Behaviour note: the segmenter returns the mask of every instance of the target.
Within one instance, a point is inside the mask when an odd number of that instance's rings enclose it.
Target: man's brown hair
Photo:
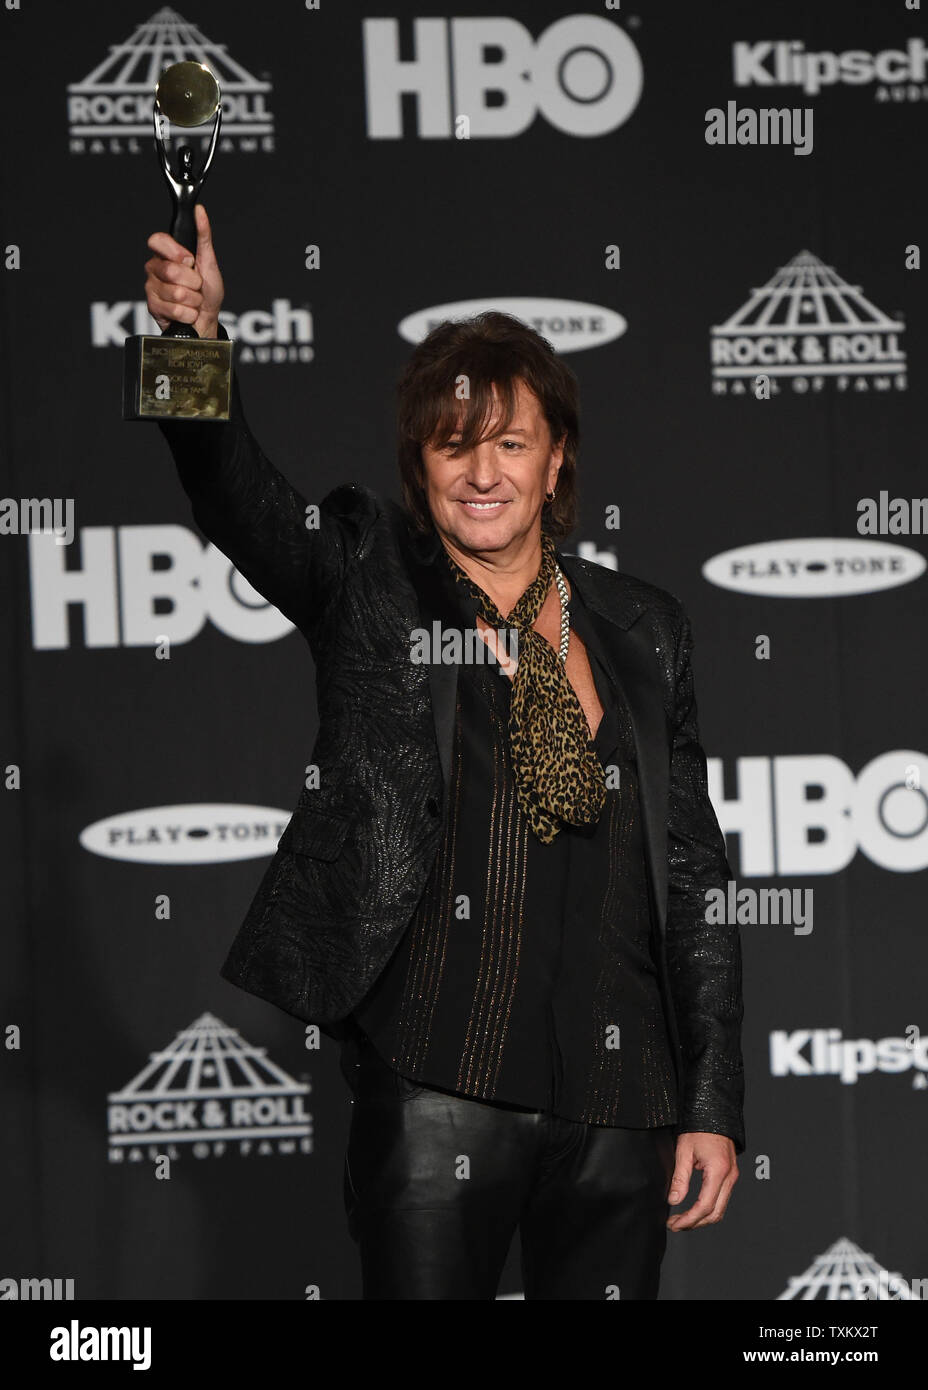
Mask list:
[[[548,341],[522,321],[499,311],[485,311],[469,319],[440,322],[417,346],[397,382],[397,447],[404,502],[418,529],[426,532],[432,525],[426,493],[421,448],[424,442],[440,449],[460,429],[459,451],[471,449],[481,438],[494,412],[493,389],[498,393],[500,418],[493,436],[504,434],[515,412],[517,383],[520,378],[538,399],[555,445],[563,437],[563,461],[557,476],[555,501],[544,501],[541,527],[557,541],[570,534],[577,524],[576,468],[579,439],[579,386],[574,372],[558,357]],[[456,395],[460,377],[467,380],[469,394],[462,400]]]

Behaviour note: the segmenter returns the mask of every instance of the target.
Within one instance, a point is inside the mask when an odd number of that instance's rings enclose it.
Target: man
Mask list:
[[[199,527],[308,640],[316,665],[320,727],[312,759],[320,778],[301,797],[221,972],[227,979],[343,1041],[343,1068],[355,1095],[344,1182],[350,1229],[360,1248],[365,1298],[493,1299],[514,1231],[519,1228],[526,1299],[656,1299],[666,1234],[722,1219],[743,1152],[740,952],[737,928],[706,923],[706,892],[732,877],[708,792],[693,693],[689,620],[673,595],[555,549],[576,523],[577,381],[543,338],[505,314],[438,326],[414,352],[398,386],[398,440],[404,507],[353,484],[335,488],[314,511],[263,454],[246,423],[236,380],[230,424],[162,424]],[[153,317],[191,322],[201,336],[216,336],[223,289],[205,209],[199,207],[196,261],[164,232],[151,236],[146,294]],[[694,1168],[703,1174],[697,1201],[684,1213],[667,1215],[686,1196]]]

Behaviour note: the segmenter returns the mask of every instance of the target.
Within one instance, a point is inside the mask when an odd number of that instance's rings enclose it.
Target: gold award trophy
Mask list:
[[[141,421],[176,420],[191,421],[228,421],[231,395],[232,342],[215,339],[200,339],[192,324],[170,322],[161,335],[134,335],[126,339],[124,361],[123,419]],[[197,236],[194,209],[216,148],[221,120],[220,90],[216,78],[203,64],[183,61],[165,69],[156,87],[153,114],[156,151],[173,200],[172,237],[196,256]],[[179,171],[173,170],[165,148],[165,126],[171,122],[186,128],[202,126],[215,116],[211,141],[201,170],[194,169],[194,151],[188,143],[178,147]]]

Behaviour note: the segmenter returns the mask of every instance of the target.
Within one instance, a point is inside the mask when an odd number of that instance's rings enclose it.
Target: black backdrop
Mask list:
[[[51,2],[3,11],[3,497],[13,499],[0,543],[7,662],[2,694],[4,901],[2,1000],[5,1156],[3,1277],[72,1277],[77,1298],[357,1298],[360,1284],[341,1209],[342,1159],[350,1112],[333,1045],[219,979],[217,970],[297,795],[316,729],[312,661],[299,638],[199,536],[159,431],[120,420],[121,339],[143,329],[145,238],[169,219],[150,139],[151,72],[185,57],[213,65],[227,98],[224,137],[206,187],[247,413],[266,452],[313,501],[348,478],[394,494],[392,387],[413,335],[447,303],[520,307],[566,354],[582,385],[581,527],[566,546],[673,590],[691,613],[703,742],[739,888],[812,891],[814,928],[744,924],[748,1149],[728,1218],[720,1227],[669,1240],[663,1299],[847,1297],[860,1273],[897,1272],[915,1297],[928,1270],[928,1240],[916,1183],[926,1140],[925,893],[928,858],[924,533],[860,534],[858,501],[924,495],[925,296],[917,249],[928,237],[923,162],[928,86],[925,15],[900,1],[692,5],[649,0],[583,11],[544,0],[483,3],[231,7],[207,0],[177,12],[102,0],[90,8]],[[814,147],[706,143],[707,111],[737,107],[812,111]],[[28,529],[19,500],[72,499],[73,539]],[[394,58],[421,59],[418,97],[391,90]],[[518,102],[527,106],[521,130],[502,130]],[[520,1290],[514,1254],[501,1292]]]

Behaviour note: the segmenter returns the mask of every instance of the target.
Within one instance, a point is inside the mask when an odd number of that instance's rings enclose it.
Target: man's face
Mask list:
[[[563,444],[554,445],[538,399],[519,378],[516,384],[516,408],[507,431],[493,438],[500,416],[497,408],[481,440],[469,452],[454,456],[452,445],[461,438],[456,433],[441,450],[423,444],[422,453],[427,499],[432,518],[441,536],[463,551],[477,553],[501,552],[533,531],[540,531],[540,516],[546,492],[555,489],[563,454]]]

